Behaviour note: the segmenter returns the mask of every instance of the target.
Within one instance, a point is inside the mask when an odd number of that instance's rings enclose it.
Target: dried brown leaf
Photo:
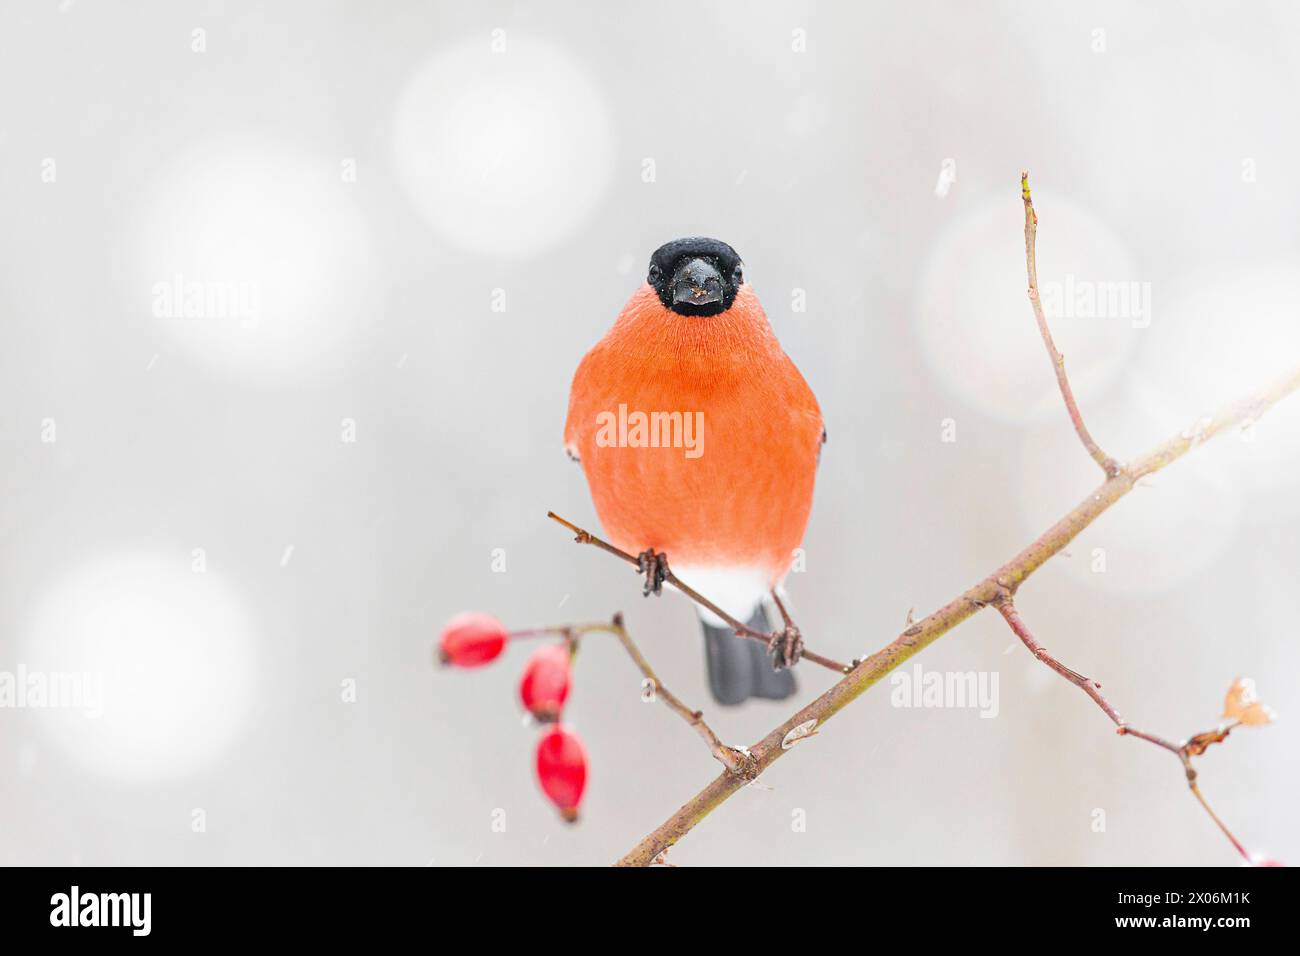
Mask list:
[[[1228,736],[1231,730],[1231,726],[1223,726],[1216,729],[1198,734],[1188,740],[1185,745],[1186,753],[1192,757],[1200,756],[1212,745],[1224,741]]]
[[[1238,677],[1229,688],[1225,699],[1223,716],[1246,726],[1259,726],[1274,722],[1275,714],[1271,708],[1259,701],[1254,679]]]

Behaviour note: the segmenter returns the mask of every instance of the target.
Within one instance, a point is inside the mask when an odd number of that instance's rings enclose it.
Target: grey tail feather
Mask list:
[[[736,635],[729,627],[716,627],[702,621],[705,638],[706,658],[710,688],[714,700],[721,705],[735,706],[753,697],[778,700],[790,697],[796,690],[794,675],[790,669],[775,670],[770,655],[762,642]],[[761,603],[747,624],[750,628],[763,631],[771,630]]]

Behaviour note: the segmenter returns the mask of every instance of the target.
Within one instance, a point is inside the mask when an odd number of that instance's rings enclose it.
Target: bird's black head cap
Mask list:
[[[711,238],[693,237],[675,240],[660,247],[651,257],[647,279],[664,305],[678,314],[690,316],[710,316],[720,314],[730,308],[743,281],[743,263],[733,248],[725,242]]]

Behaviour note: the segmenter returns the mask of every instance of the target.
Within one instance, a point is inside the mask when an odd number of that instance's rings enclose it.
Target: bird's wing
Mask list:
[[[571,383],[568,409],[563,438],[565,452],[572,461],[580,463],[579,445],[580,431],[578,423],[581,414],[580,408],[584,403],[589,386],[591,373],[592,356],[596,349],[594,348],[583,357],[576,370]]]

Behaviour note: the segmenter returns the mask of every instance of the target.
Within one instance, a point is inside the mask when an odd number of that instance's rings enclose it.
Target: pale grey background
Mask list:
[[[588,744],[593,768],[582,825],[562,826],[531,779],[533,737],[513,700],[523,649],[479,673],[435,671],[430,652],[444,619],[464,608],[487,609],[515,627],[602,617],[620,608],[663,677],[687,701],[707,703],[699,635],[684,599],[642,600],[634,576],[544,520],[546,509],[594,522],[582,476],[559,449],[570,373],[637,285],[651,249],[678,234],[714,234],[735,245],[782,341],[818,394],[830,427],[802,573],[789,586],[810,644],[845,659],[873,649],[1004,560],[1086,493],[1098,476],[1071,435],[1025,302],[1017,173],[1032,169],[1040,211],[1043,279],[1150,283],[1151,325],[1115,315],[1056,322],[1093,432],[1118,455],[1141,451],[1300,355],[1300,196],[1294,116],[1300,13],[1293,5],[947,3],[92,3],[5,3],[0,28],[0,670],[117,667],[128,691],[102,718],[32,708],[0,710],[0,861],[11,863],[601,864],[615,859],[713,776],[715,765],[675,717],[639,701],[637,672],[610,642],[593,639],[581,654],[569,716]],[[998,672],[1000,714],[895,708],[881,685],[698,828],[673,854],[681,864],[1228,864],[1236,858],[1191,799],[1169,755],[1114,736],[1100,712],[1030,659],[995,615],[982,615],[925,652],[912,667]],[[1050,649],[1090,676],[1142,727],[1177,737],[1211,726],[1231,678],[1252,674],[1282,722],[1238,735],[1201,762],[1205,791],[1251,849],[1294,858],[1300,662],[1294,613],[1300,420],[1292,408],[1261,424],[1254,442],[1223,439],[1132,494],[1023,590],[1022,611]],[[261,321],[155,316],[153,286],[181,269],[202,281],[262,283]],[[757,740],[789,706],[708,712],[727,741]],[[946,197],[934,193],[945,159],[957,170]],[[802,696],[827,688],[830,676],[806,671]]]

